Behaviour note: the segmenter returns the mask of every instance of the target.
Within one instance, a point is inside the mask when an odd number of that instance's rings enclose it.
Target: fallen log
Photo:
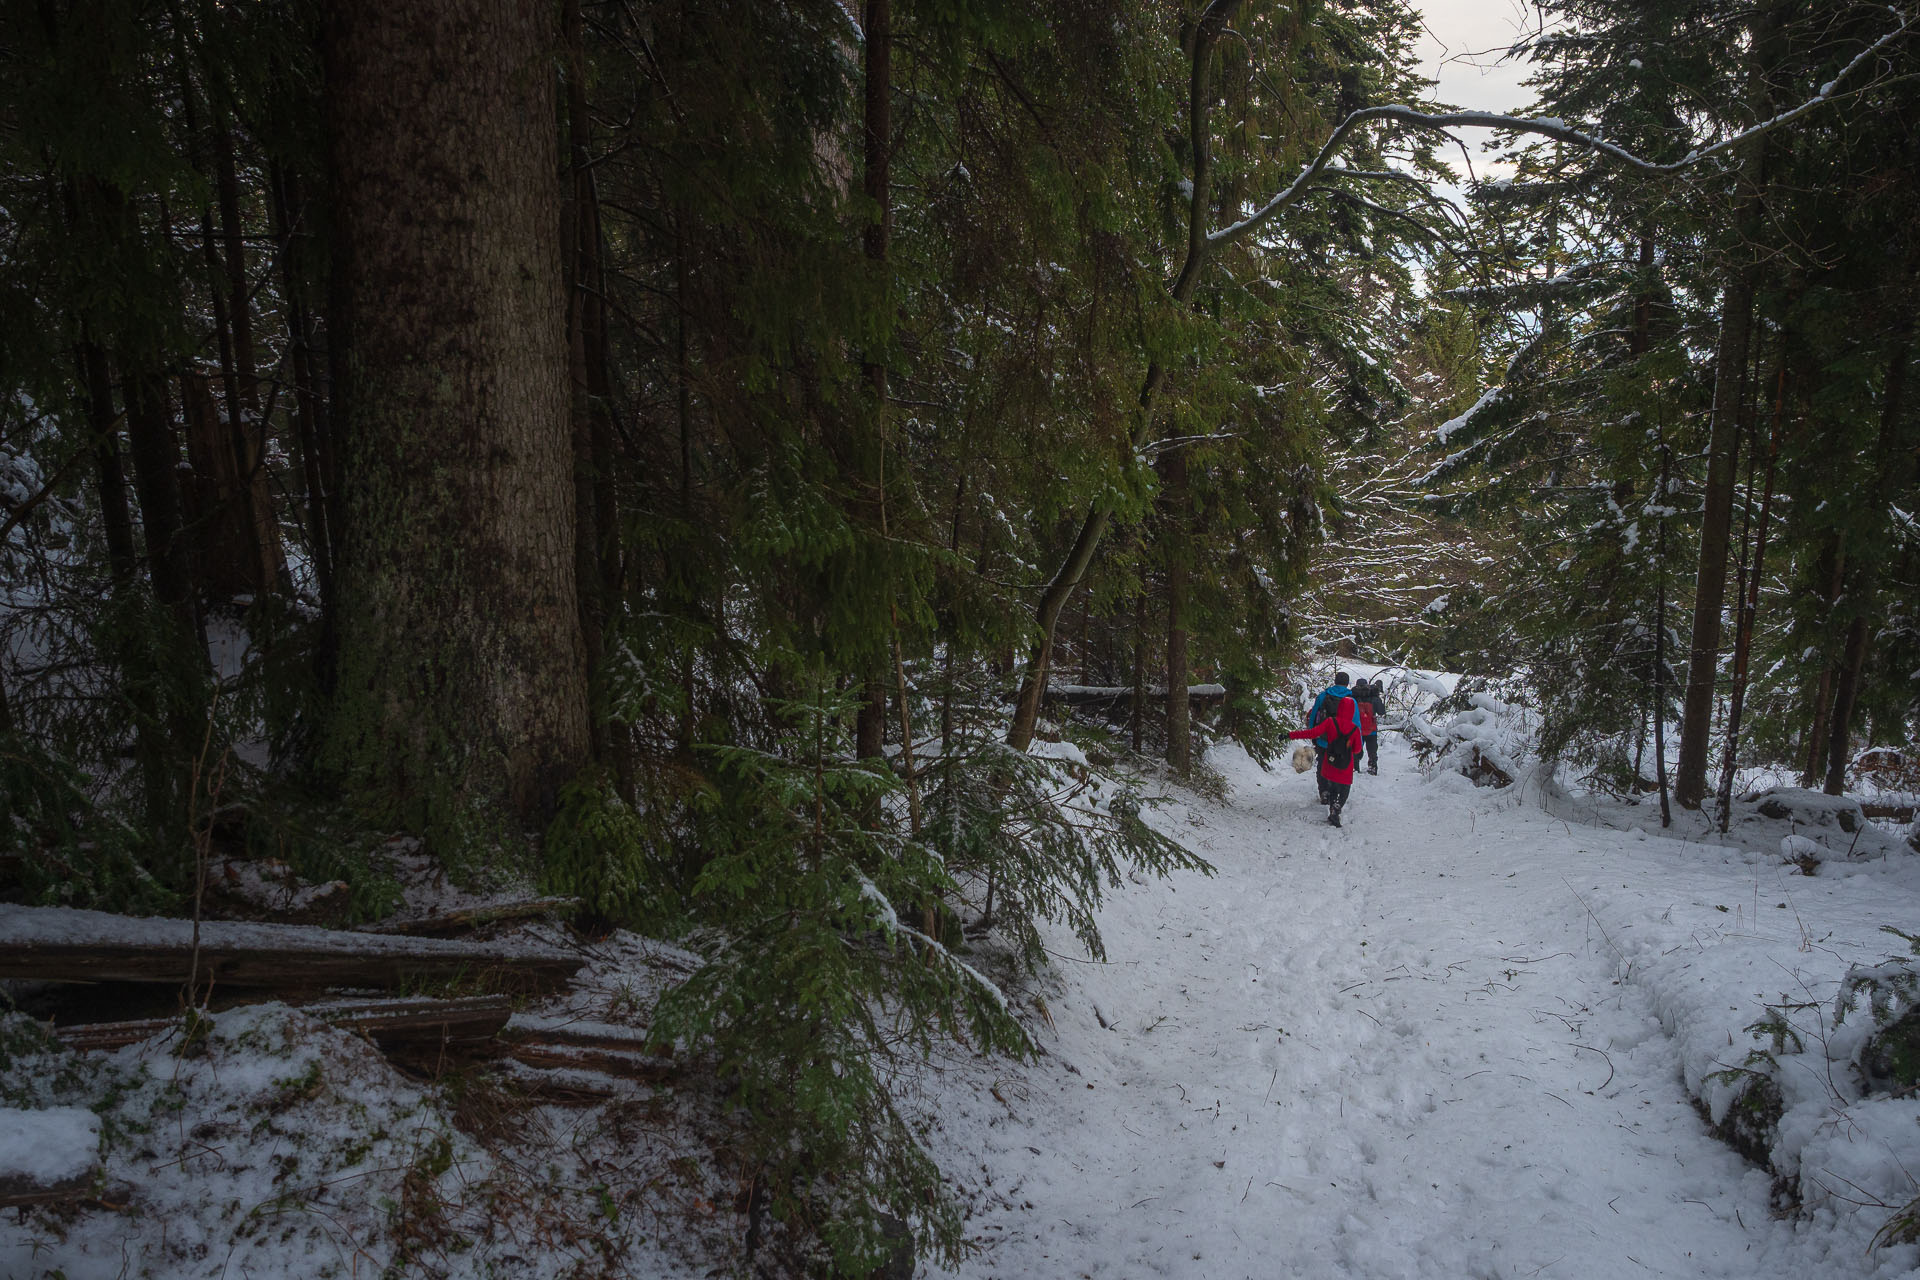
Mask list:
[[[523,1065],[548,1070],[572,1070],[647,1083],[659,1083],[671,1079],[677,1072],[677,1065],[671,1060],[648,1055],[545,1044],[529,1040],[508,1046],[507,1055]]]
[[[1862,803],[1861,810],[1864,817],[1871,819],[1879,819],[1910,823],[1915,819],[1916,806],[1910,803],[1904,804]]]
[[[648,1047],[644,1032],[635,1031],[630,1034],[609,1034],[567,1026],[513,1026],[504,1031],[503,1038],[514,1043],[529,1043],[639,1055],[667,1056],[671,1051],[664,1046]]]
[[[507,1056],[524,1066],[553,1071],[583,1072],[651,1083],[665,1081],[679,1072],[668,1045],[649,1046],[645,1029],[578,1019],[559,1020],[522,1014],[499,1034]]]
[[[299,1006],[301,1012],[330,1024],[369,1036],[383,1049],[454,1049],[470,1052],[494,1039],[512,1017],[512,1001],[500,995],[451,999],[401,999],[354,1002],[334,1002]],[[53,1028],[53,1035],[68,1047],[77,1051],[113,1051],[180,1027],[179,1017],[88,1024],[72,1024]]]
[[[547,918],[579,910],[582,904],[579,898],[560,896],[493,904],[417,917],[384,921],[359,927],[358,932],[381,935],[419,937],[447,937],[455,934],[471,932],[487,926]]]
[[[1047,687],[1043,696],[1046,702],[1077,706],[1111,706],[1130,701],[1133,695],[1132,686],[1094,686],[1054,684]],[[1225,686],[1215,683],[1188,685],[1189,701],[1202,706],[1224,701],[1226,694]],[[1143,689],[1143,695],[1150,700],[1165,700],[1167,690],[1162,686]]]
[[[494,991],[547,991],[563,986],[585,962],[580,957],[546,947],[389,936],[294,925],[201,922],[196,943],[191,920],[123,917],[99,912],[0,904],[0,978],[176,984],[194,979],[212,986],[270,988],[283,992],[317,991],[332,987],[388,988],[426,983],[453,983]]]
[[[94,1172],[90,1170],[80,1176],[48,1184],[40,1184],[24,1178],[0,1176],[0,1208],[17,1208],[88,1200],[93,1199]]]

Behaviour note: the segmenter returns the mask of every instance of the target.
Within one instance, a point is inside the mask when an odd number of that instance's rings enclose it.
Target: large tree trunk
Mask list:
[[[336,237],[335,420],[342,456],[338,679],[328,732],[328,758],[352,796],[418,831],[448,836],[543,821],[589,751],[585,665],[574,573],[574,505],[551,7],[540,0],[423,0],[405,5],[346,0],[329,8],[325,45]]]

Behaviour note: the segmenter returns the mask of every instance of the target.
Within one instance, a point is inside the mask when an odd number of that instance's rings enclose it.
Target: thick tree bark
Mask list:
[[[349,0],[330,6],[325,41],[336,244],[336,420],[343,474],[339,602],[339,673],[328,731],[328,758],[352,796],[418,831],[447,836],[543,821],[589,751],[585,664],[574,572],[574,496],[569,416],[552,10],[539,0],[425,0],[405,5]]]

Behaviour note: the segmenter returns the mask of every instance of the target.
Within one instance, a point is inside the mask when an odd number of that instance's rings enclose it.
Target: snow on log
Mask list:
[[[341,986],[389,988],[417,982],[458,980],[492,990],[549,990],[563,985],[581,966],[584,959],[552,948],[387,936],[296,925],[201,922],[196,961],[193,922],[183,919],[126,917],[101,912],[0,904],[0,978],[182,984],[193,975],[223,987],[266,987],[291,991]]]
[[[1805,827],[1838,827],[1840,831],[1850,834],[1860,830],[1864,823],[1860,802],[1849,796],[1831,796],[1822,792],[1799,788],[1771,788],[1741,798],[1754,803],[1758,813],[1766,817],[1794,822]]]
[[[90,1190],[98,1158],[101,1119],[87,1108],[69,1107],[27,1110],[0,1107],[0,1207],[15,1207],[84,1197]]]

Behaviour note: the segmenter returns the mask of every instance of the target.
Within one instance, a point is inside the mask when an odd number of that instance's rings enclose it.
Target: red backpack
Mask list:
[[[1370,699],[1364,698],[1358,698],[1359,716],[1359,725],[1363,736],[1373,736],[1377,731],[1375,711]]]

